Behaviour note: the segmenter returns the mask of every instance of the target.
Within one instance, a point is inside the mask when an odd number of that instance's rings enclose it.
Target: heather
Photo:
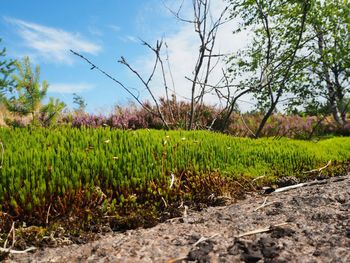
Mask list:
[[[350,135],[350,124],[339,126],[330,116],[324,117],[305,115],[275,113],[270,118],[261,133],[261,137],[285,137],[299,139],[310,139],[317,137],[343,135]],[[100,115],[90,114],[82,112],[68,113],[62,115],[59,122],[62,125],[67,125],[75,128],[86,127],[94,128],[101,127],[107,127],[127,130],[146,129],[166,129],[160,119],[141,108],[133,106],[128,107],[117,107],[115,111],[107,115]],[[195,122],[196,124],[195,130],[205,130],[221,132],[237,137],[254,137],[254,133],[264,115],[257,113],[235,113],[230,116],[227,128],[223,127],[223,119],[219,109],[209,106],[204,106],[199,112]],[[187,122],[186,113],[189,108],[188,104],[182,102],[172,106],[173,111],[177,114],[167,114],[167,118],[172,120],[169,124],[170,128],[175,130],[182,129],[186,129]],[[163,104],[165,113],[168,106]]]

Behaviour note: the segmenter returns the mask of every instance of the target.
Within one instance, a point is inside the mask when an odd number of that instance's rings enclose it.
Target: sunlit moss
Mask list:
[[[56,213],[60,215],[74,211],[79,215],[80,208],[85,207],[94,214],[94,209],[108,214],[123,211],[135,214],[140,209],[148,208],[152,210],[156,207],[166,207],[168,203],[183,198],[194,200],[205,193],[208,197],[211,192],[219,191],[219,186],[226,187],[226,179],[252,178],[265,175],[270,181],[279,176],[294,175],[306,176],[302,172],[325,165],[330,160],[340,162],[350,160],[350,138],[340,137],[315,142],[299,141],[285,138],[277,139],[267,138],[261,139],[235,138],[221,134],[199,131],[161,131],[151,130],[125,131],[106,128],[91,129],[87,128],[75,129],[62,127],[55,129],[32,128],[20,129],[10,129],[4,128],[0,130],[0,138],[5,148],[3,163],[0,173],[0,199],[2,203],[2,211],[16,216],[21,215],[25,217],[42,215],[41,221],[45,222],[47,215]],[[170,189],[171,175],[176,177],[177,186]]]

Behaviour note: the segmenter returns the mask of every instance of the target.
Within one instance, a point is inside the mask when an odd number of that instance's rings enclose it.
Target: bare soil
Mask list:
[[[220,207],[208,207],[199,212],[189,210],[180,218],[171,219],[152,228],[131,230],[121,233],[112,233],[104,234],[96,241],[81,245],[75,244],[53,248],[47,248],[38,250],[33,253],[19,254],[11,254],[4,262],[168,262],[297,262],[350,262],[350,175],[330,178],[313,185],[278,193],[262,194],[255,193],[248,195],[246,199],[232,204]]]

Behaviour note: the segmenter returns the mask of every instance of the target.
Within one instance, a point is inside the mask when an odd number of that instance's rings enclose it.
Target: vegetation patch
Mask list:
[[[39,240],[53,245],[68,239],[78,242],[91,238],[89,233],[110,230],[123,230],[141,226],[148,227],[166,219],[182,215],[189,206],[200,209],[202,205],[218,205],[230,200],[242,197],[245,191],[253,191],[264,185],[273,185],[277,179],[286,176],[296,176],[303,180],[307,180],[321,173],[311,171],[332,162],[321,172],[327,175],[345,174],[346,161],[350,160],[350,139],[343,137],[330,138],[316,142],[301,141],[284,138],[277,139],[265,138],[261,139],[235,138],[221,134],[202,131],[164,131],[148,130],[126,131],[103,128],[83,128],[77,129],[60,127],[55,129],[35,128],[1,128],[0,136],[4,149],[2,164],[0,171],[0,221],[1,243],[12,238],[8,234],[14,225],[18,236],[26,236],[28,241],[32,244]]]

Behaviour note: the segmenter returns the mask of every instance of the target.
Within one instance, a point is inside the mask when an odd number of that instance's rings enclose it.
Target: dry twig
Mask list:
[[[46,217],[46,225],[48,225],[49,221],[50,210],[51,208],[51,203],[48,208],[47,214]]]
[[[193,244],[193,247],[195,247],[202,242],[207,241],[205,240],[209,240],[219,235],[218,233],[213,235],[212,236],[207,238],[205,237],[201,237],[197,242]]]
[[[207,237],[201,237],[197,242],[193,244],[193,247],[195,247],[202,242],[207,241],[205,240],[209,240],[219,235],[220,234],[215,234],[210,237],[206,238]],[[166,263],[178,263],[182,262],[182,261],[187,259],[187,256],[183,257],[181,257],[173,259],[167,260]]]
[[[22,251],[15,250],[9,249],[0,248],[0,252],[8,253],[13,254],[24,254],[37,249],[36,247],[30,247]]]
[[[168,206],[167,202],[166,201],[162,196],[161,199],[163,202],[166,209]]]
[[[183,217],[186,218],[188,214],[188,206],[186,205],[184,206]]]
[[[9,250],[14,246],[15,242],[15,223],[13,222],[10,230],[4,243],[4,244],[3,248]],[[7,249],[7,244],[8,240],[11,235],[12,233],[12,245],[8,248]]]
[[[263,204],[253,210],[256,211],[265,207],[273,204],[277,202],[273,202],[267,203],[267,197],[266,197],[263,203]]]
[[[256,234],[268,232],[272,230],[272,228],[277,227],[283,226],[289,224],[287,223],[279,223],[281,224],[272,225],[268,227],[258,229],[251,231],[246,232],[238,235],[239,236],[235,236],[238,238],[246,236],[248,236]]]
[[[279,193],[291,190],[292,189],[294,189],[306,186],[312,185],[311,183],[313,182],[305,182],[307,183],[302,183],[294,185],[284,187],[276,189],[273,193]],[[319,184],[321,184],[320,182]]]
[[[317,172],[320,172],[325,169],[329,166],[331,165],[331,160],[329,160],[327,164],[324,166],[320,168],[315,169],[308,171],[302,172],[305,174]]]
[[[166,261],[166,263],[178,263],[182,262],[187,259],[187,256],[186,256],[184,257],[183,257],[172,259]]]
[[[8,234],[7,238],[4,243],[4,247],[2,248],[0,248],[0,252],[4,253],[17,254],[23,254],[36,249],[35,247],[30,247],[25,250],[21,251],[11,249],[14,247],[16,241],[15,238],[15,223],[13,222],[10,230]],[[12,243],[10,247],[8,248],[7,249],[7,244],[8,240],[11,235],[12,233]]]
[[[175,176],[172,172],[171,174],[171,178],[170,187],[169,186],[170,190],[173,186],[175,181]]]
[[[302,183],[285,187],[279,188],[277,189],[273,192],[271,193],[279,193],[284,192],[289,190],[298,188],[306,186],[320,185],[325,184],[329,182],[337,182],[341,181],[346,180],[350,177],[348,176],[342,176],[332,179],[316,180],[309,182]]]
[[[266,177],[266,175],[262,175],[264,176],[259,176],[253,179],[252,182],[254,182]]]
[[[253,210],[255,211],[259,210],[259,209],[264,207],[267,201],[267,196],[264,200],[263,204]]]

